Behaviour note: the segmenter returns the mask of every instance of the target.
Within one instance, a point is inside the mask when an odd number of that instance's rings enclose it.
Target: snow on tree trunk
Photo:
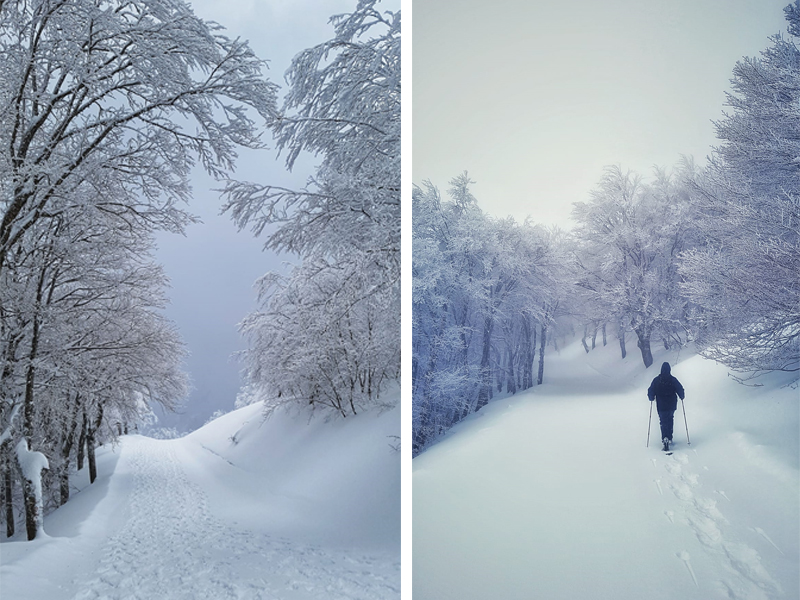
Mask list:
[[[40,452],[30,451],[27,439],[21,439],[16,448],[17,458],[22,478],[26,521],[27,539],[32,540],[44,533],[43,522],[43,504],[41,471],[49,468],[49,464],[45,455]]]

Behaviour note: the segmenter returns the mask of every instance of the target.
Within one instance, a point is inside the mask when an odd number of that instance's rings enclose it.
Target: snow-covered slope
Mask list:
[[[49,599],[214,599],[399,598],[400,480],[399,453],[394,450],[399,429],[399,408],[379,414],[368,413],[344,420],[310,419],[278,413],[265,422],[258,404],[225,415],[183,439],[166,441],[127,435],[117,448],[103,448],[98,455],[100,478],[45,520],[46,538],[29,543],[17,539],[0,545],[0,596],[4,598]]]
[[[636,600],[733,598],[740,600],[799,597],[800,498],[798,388],[792,377],[774,375],[760,380],[761,388],[736,384],[724,367],[689,353],[657,353],[655,367],[645,371],[637,352],[620,361],[618,346],[600,348],[587,355],[578,343],[548,358],[545,384],[525,393],[494,401],[413,461],[413,563],[415,600],[548,598]],[[675,415],[675,452],[669,456],[660,451],[658,417],[654,410],[649,449],[646,445],[649,405],[645,391],[664,359],[674,364],[673,373],[686,387],[686,413],[692,445],[688,445],[681,405]]]

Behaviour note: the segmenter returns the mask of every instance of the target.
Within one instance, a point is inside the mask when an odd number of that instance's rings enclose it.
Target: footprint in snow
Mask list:
[[[761,536],[783,555],[783,552],[766,533],[764,530],[758,527],[750,528]]]
[[[688,464],[689,460],[688,456],[682,453],[678,454],[673,453],[672,458],[672,460],[680,463],[685,465]]]
[[[723,540],[723,536],[715,521],[705,516],[698,514],[690,514],[688,518],[690,526],[694,531],[699,541],[706,547],[714,549],[718,549]]]
[[[717,521],[723,522],[727,521],[722,513],[717,508],[716,501],[709,498],[695,498],[694,504],[698,511],[708,517]]]
[[[680,500],[684,501],[688,501],[693,498],[693,494],[689,486],[682,482],[673,482],[668,485],[676,497]]]
[[[677,553],[677,557],[684,562],[689,572],[696,587],[700,587],[699,586],[697,579],[690,562],[690,554],[686,551],[682,551]]]
[[[778,594],[782,593],[781,586],[773,580],[761,563],[761,559],[758,553],[753,549],[742,543],[729,543],[722,546],[733,567],[745,577],[753,582],[758,586],[773,593]]]

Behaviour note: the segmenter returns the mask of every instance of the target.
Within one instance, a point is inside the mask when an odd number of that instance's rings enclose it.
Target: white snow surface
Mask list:
[[[98,449],[98,480],[88,487],[84,471],[74,479],[81,491],[45,519],[46,536],[28,543],[19,536],[0,545],[0,596],[4,599],[48,600],[141,599],[379,599],[400,598],[400,455],[394,448],[399,429],[399,407],[382,413],[365,413],[349,419],[330,419],[277,413],[264,422],[260,403],[227,414],[183,439],[156,440],[136,435],[124,436],[118,446]]]
[[[499,397],[413,460],[413,600],[526,599],[701,600],[714,599],[755,600],[800,598],[800,466],[797,374],[775,374],[759,379],[760,388],[737,384],[722,366],[687,352],[657,352],[654,365],[645,371],[637,348],[621,361],[617,343],[586,354],[578,342],[546,357],[545,384],[515,396]],[[680,402],[675,417],[673,455],[661,451],[658,416],[654,409],[649,444],[646,448],[649,403],[645,392],[664,359],[673,364],[673,373],[686,388],[685,410],[691,444],[687,444],[686,430]]]

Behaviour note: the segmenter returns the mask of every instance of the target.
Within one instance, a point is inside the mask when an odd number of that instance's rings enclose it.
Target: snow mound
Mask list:
[[[250,527],[306,537],[334,545],[392,548],[399,549],[400,531],[400,503],[399,402],[393,409],[382,412],[366,412],[347,419],[277,411],[265,420],[261,402],[225,414],[179,441],[187,464],[194,469],[194,475],[204,488],[215,511]]]

